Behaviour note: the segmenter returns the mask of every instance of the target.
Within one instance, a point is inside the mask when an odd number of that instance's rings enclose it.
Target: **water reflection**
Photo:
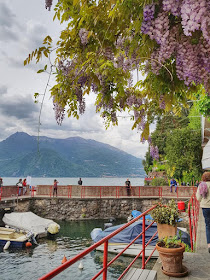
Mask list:
[[[37,279],[48,272],[60,265],[65,254],[67,259],[72,258],[92,244],[90,233],[94,227],[99,227],[103,228],[104,220],[99,221],[81,221],[59,222],[61,229],[55,240],[42,239],[38,240],[39,245],[34,247],[27,248],[20,250],[13,250],[9,249],[5,253],[1,247],[0,256],[1,261],[0,266],[1,273],[0,280],[12,280],[17,279],[26,280],[30,279],[32,280]],[[91,253],[84,257],[82,261],[84,267],[82,271],[78,268],[79,262],[73,265],[65,271],[53,279],[75,279],[86,280],[90,279],[102,268],[103,258],[103,254],[97,251]],[[118,277],[127,266],[131,262],[132,258],[126,257],[120,257],[112,266],[109,270],[108,275],[108,280],[117,279]],[[141,267],[140,258],[135,265]],[[110,254],[109,256],[109,260],[115,256]],[[118,224],[126,221],[116,221],[117,225]]]

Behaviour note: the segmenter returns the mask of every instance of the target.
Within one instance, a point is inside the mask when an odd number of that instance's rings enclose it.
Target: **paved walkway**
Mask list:
[[[198,229],[197,236],[196,249],[196,253],[189,253],[185,252],[184,254],[183,265],[187,267],[189,272],[188,276],[180,278],[166,276],[166,275],[162,273],[161,268],[161,263],[160,259],[158,259],[153,269],[157,271],[157,280],[172,280],[177,279],[190,280],[188,279],[195,280],[200,280],[198,279],[206,280],[210,280],[210,254],[208,253],[207,246],[205,228],[205,224],[201,209],[200,208],[199,214]]]

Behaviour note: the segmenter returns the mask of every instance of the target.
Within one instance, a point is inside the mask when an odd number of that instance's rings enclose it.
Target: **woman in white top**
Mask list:
[[[204,172],[204,174],[202,176],[202,182],[199,184],[198,189],[196,195],[197,198],[200,202],[200,207],[202,208],[203,214],[205,220],[206,228],[206,235],[208,247],[208,251],[210,254],[210,172]]]

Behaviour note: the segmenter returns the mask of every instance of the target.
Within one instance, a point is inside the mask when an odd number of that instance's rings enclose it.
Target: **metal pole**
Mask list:
[[[104,244],[104,254],[103,263],[103,267],[104,271],[103,272],[103,280],[107,280],[107,267],[108,253],[108,239]]]
[[[145,269],[145,215],[143,216],[142,229],[142,234],[143,232],[142,237],[142,269]]]
[[[190,235],[191,249],[193,252],[193,241],[192,230],[191,215],[191,209],[190,205],[191,199],[188,204],[188,210],[189,224]]]

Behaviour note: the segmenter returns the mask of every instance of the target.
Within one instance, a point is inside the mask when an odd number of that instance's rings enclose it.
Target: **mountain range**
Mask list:
[[[110,177],[114,176],[119,177],[129,177],[134,176],[143,177],[145,173],[142,166],[142,159],[133,156],[125,152],[107,144],[88,139],[84,139],[80,137],[72,137],[64,139],[57,139],[41,136],[38,141],[36,136],[31,136],[22,132],[17,132],[0,143],[0,176],[9,177],[33,176],[34,177]]]

